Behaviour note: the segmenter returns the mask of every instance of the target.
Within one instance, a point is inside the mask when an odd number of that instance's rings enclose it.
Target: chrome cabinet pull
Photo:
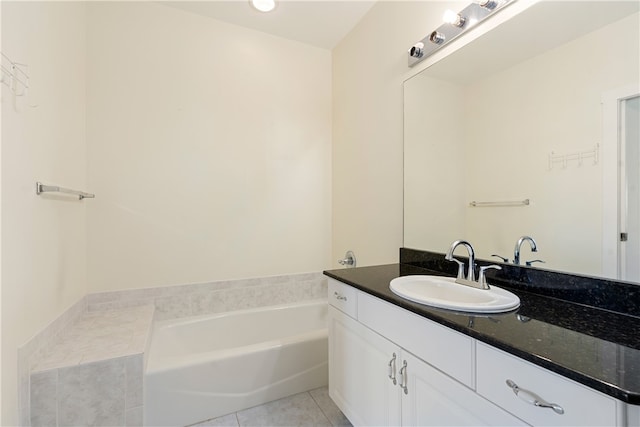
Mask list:
[[[564,409],[559,405],[554,403],[550,403],[546,401],[536,394],[530,391],[520,388],[516,383],[509,379],[507,379],[506,384],[513,390],[514,394],[526,402],[538,407],[545,408],[550,408],[555,412],[560,415],[564,414]]]
[[[392,358],[389,362],[388,367],[389,365],[389,374],[388,376],[390,380],[392,380],[393,384],[395,385],[397,384],[396,375],[396,353],[393,353]]]
[[[400,376],[400,386],[403,390],[405,394],[408,394],[407,379],[407,361],[405,360],[399,372]]]
[[[338,300],[347,301],[347,297],[346,297],[342,295],[336,291],[335,290],[334,295]]]

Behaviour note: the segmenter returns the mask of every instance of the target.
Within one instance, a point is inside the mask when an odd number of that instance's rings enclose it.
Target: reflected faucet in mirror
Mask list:
[[[517,241],[515,245],[514,250],[513,265],[521,265],[520,260],[522,245],[525,241],[529,242],[531,248],[531,252],[537,252],[537,243],[532,237],[528,236],[521,236]],[[546,262],[540,259],[536,259],[525,262],[526,266],[531,267],[535,263],[544,263]],[[509,262],[508,258],[502,256],[497,254],[493,254],[490,256],[499,258],[505,263]]]
[[[530,245],[532,252],[537,252],[537,245],[535,241],[532,237],[526,236],[521,236],[516,243],[514,250],[514,259],[513,263],[516,265],[520,265],[520,258],[521,248],[524,241],[528,241]]]

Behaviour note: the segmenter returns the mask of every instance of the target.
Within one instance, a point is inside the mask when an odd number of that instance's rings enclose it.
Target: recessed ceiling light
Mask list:
[[[256,9],[261,12],[268,12],[272,11],[275,7],[276,3],[275,4],[275,0],[250,0],[251,5]]]

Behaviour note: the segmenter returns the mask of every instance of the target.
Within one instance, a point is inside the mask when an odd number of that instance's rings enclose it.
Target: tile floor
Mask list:
[[[323,387],[311,391],[298,394],[224,416],[195,424],[189,427],[229,427],[262,426],[280,427],[289,426],[351,426],[351,424],[329,397],[327,387]]]

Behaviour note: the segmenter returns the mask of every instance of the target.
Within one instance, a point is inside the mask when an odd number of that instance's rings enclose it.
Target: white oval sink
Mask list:
[[[455,283],[455,278],[426,275],[405,276],[394,279],[390,282],[390,290],[397,295],[414,302],[440,308],[468,312],[495,313],[509,311],[518,307],[520,303],[519,298],[511,292],[492,285],[488,290],[481,289]]]

